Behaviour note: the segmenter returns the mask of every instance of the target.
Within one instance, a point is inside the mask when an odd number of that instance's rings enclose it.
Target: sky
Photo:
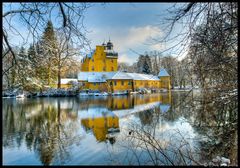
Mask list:
[[[167,9],[174,4],[168,3],[111,3],[109,4],[95,4],[93,7],[89,8],[85,14],[84,22],[87,28],[91,32],[86,35],[91,41],[91,47],[93,48],[97,45],[101,45],[104,41],[106,42],[110,39],[114,46],[114,50],[119,53],[119,62],[126,62],[131,64],[137,61],[138,55],[131,50],[133,50],[139,53],[149,52],[154,50],[161,51],[167,46],[159,44],[153,44],[152,38],[158,38],[164,35],[161,25],[159,27],[159,22],[162,18],[162,16],[166,16],[166,9]]]
[[[167,43],[165,44],[153,43],[152,38],[159,39],[165,35],[164,30],[164,26],[160,23],[164,17],[168,17],[168,13],[166,10],[170,8],[174,3],[103,3],[92,3],[92,6],[85,11],[84,15],[84,19],[83,23],[86,29],[87,29],[86,36],[91,42],[91,48],[95,49],[96,45],[101,45],[104,41],[108,43],[109,39],[110,39],[114,46],[114,50],[119,54],[118,62],[125,62],[131,64],[137,61],[139,55],[137,53],[143,54],[146,50],[148,52],[156,50],[161,52],[172,45]],[[12,43],[19,44],[22,38],[11,35]],[[18,25],[18,30],[23,34],[27,35],[27,31],[22,27]],[[173,55],[174,57],[174,52],[165,52],[164,55]],[[180,28],[180,26],[174,28],[173,33]],[[15,20],[17,25],[18,20]],[[55,24],[53,19],[53,25]]]

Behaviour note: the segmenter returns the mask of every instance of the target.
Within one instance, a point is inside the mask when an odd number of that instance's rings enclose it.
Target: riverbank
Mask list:
[[[14,90],[10,91],[12,90],[4,91],[2,93],[2,98],[24,98],[43,97],[64,97],[83,96],[113,96],[124,95],[143,94],[148,94],[155,93],[166,92],[169,90],[165,89],[148,89],[144,88],[138,89],[139,90],[133,92],[129,91],[120,91],[112,93],[106,92],[101,92],[97,90],[83,90],[79,91],[79,90],[73,88],[67,89],[58,89],[50,88],[50,89],[40,92],[33,92]]]

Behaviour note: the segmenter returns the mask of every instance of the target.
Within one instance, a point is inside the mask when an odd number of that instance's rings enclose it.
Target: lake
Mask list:
[[[203,95],[199,92],[175,91],[170,91],[165,93],[138,95],[106,97],[76,97],[8,99],[2,99],[3,137],[3,164],[6,165],[119,165],[195,165],[208,163],[217,156],[225,157],[231,159],[231,165],[237,165],[238,162],[237,157],[237,102],[234,101],[227,104],[224,104],[209,100],[207,95]]]

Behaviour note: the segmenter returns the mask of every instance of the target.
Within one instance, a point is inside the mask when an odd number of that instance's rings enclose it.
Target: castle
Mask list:
[[[170,77],[165,69],[161,69],[158,76],[148,74],[132,73],[122,72],[118,71],[118,53],[113,50],[113,45],[110,41],[106,44],[104,43],[101,45],[97,45],[95,50],[94,50],[88,55],[83,58],[81,63],[81,70],[78,74],[78,82],[80,85],[80,90],[84,90],[86,89],[102,91],[108,92],[115,93],[115,92],[136,91],[142,88],[153,89],[170,89]]]

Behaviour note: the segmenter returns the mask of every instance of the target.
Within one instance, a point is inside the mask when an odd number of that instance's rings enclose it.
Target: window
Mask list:
[[[106,60],[104,58],[103,62],[106,63]]]
[[[106,71],[106,67],[104,65],[103,70],[104,71]]]
[[[94,81],[94,86],[96,86],[96,83]]]
[[[94,59],[92,57],[92,62],[94,62]]]
[[[129,80],[128,85],[131,85],[131,81],[130,82]]]
[[[112,71],[114,71],[114,67],[112,67]]]
[[[81,84],[84,86],[85,86],[85,83]]]
[[[92,71],[94,71],[94,66],[92,66]]]
[[[117,84],[117,82],[115,80],[114,83],[115,87]]]
[[[112,81],[111,80],[110,85],[112,85]]]
[[[124,81],[121,81],[122,87],[124,85]]]
[[[112,64],[113,63],[113,59],[111,59]]]

